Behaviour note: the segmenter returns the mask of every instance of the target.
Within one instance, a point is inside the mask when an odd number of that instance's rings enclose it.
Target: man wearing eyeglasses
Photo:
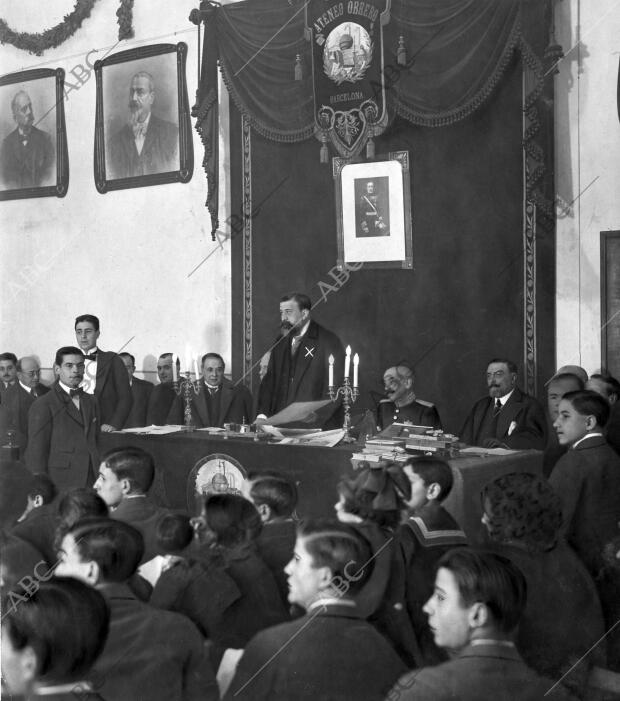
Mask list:
[[[40,382],[40,366],[35,357],[27,356],[19,359],[17,365],[17,375],[21,388],[28,393],[34,398],[40,397],[49,392],[49,388]]]

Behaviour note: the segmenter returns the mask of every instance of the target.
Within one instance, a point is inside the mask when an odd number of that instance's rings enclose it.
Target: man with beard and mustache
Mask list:
[[[431,403],[417,398],[413,390],[414,372],[411,367],[402,364],[397,366],[388,368],[385,372],[383,378],[387,398],[380,400],[378,408],[378,427],[383,429],[395,422],[408,422],[418,426],[429,426],[435,429],[441,429],[442,425],[436,407]]]
[[[328,380],[329,356],[334,355],[334,381],[339,386],[341,378],[337,376],[344,366],[344,350],[341,342],[337,336],[311,319],[311,300],[305,294],[294,292],[283,296],[280,302],[281,337],[273,347],[266,372],[260,386],[258,400],[258,420],[274,415],[293,402],[315,401],[328,398]]]
[[[32,187],[38,187],[53,184],[53,168],[55,157],[54,148],[49,134],[34,126],[34,116],[31,100],[27,92],[21,90],[15,94],[11,102],[12,115],[18,127],[4,139],[0,152],[0,163],[3,186],[7,189],[18,189]]]
[[[537,400],[521,391],[516,385],[517,375],[516,363],[506,359],[492,359],[488,365],[486,375],[489,396],[481,399],[474,405],[460,433],[460,438],[465,444],[490,448],[500,447],[518,450],[531,449],[544,450],[546,442],[546,422],[544,410]]]
[[[129,107],[130,111],[129,122],[110,138],[107,163],[108,177],[112,179],[140,176],[173,171],[179,169],[179,134],[177,125],[157,117],[151,112],[155,97],[154,80],[148,72],[140,71],[133,76],[129,91]]]

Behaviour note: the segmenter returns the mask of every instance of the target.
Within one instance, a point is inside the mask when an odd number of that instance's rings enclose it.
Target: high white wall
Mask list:
[[[591,372],[601,366],[600,259],[600,231],[620,229],[620,128],[616,100],[620,46],[620,5],[617,0],[563,0],[556,3],[556,36],[566,55],[559,65],[559,74],[556,79],[556,190],[563,202],[571,205],[568,210],[559,201],[557,235],[557,365],[577,363]]]
[[[203,148],[194,131],[194,174],[190,183],[123,190],[100,195],[95,188],[93,174],[93,150],[96,94],[94,71],[78,90],[69,91],[65,106],[71,182],[66,197],[0,202],[1,253],[0,258],[1,303],[0,348],[21,355],[33,353],[40,356],[43,366],[50,368],[56,348],[74,343],[73,323],[75,315],[94,312],[102,321],[101,348],[134,353],[137,366],[152,380],[157,354],[170,349],[183,357],[188,343],[195,355],[214,349],[230,360],[230,245],[211,242],[209,216],[204,204],[208,190],[202,165]],[[86,54],[94,48],[100,51],[89,56],[92,63],[117,42],[117,0],[98,0],[91,15],[68,41],[38,58],[8,45],[0,46],[0,65],[3,74],[36,67],[63,67],[69,81],[77,83],[70,71],[85,61]],[[198,0],[136,0],[134,8],[135,39],[119,43],[114,52],[149,43],[188,43],[187,78],[190,107],[194,101],[197,81],[196,28],[186,19]],[[74,8],[74,0],[55,0],[50,4],[35,0],[3,0],[0,14],[14,30],[41,32],[60,21]],[[226,176],[222,180],[220,221],[225,221],[229,204]],[[210,255],[207,261],[190,277],[199,262]],[[0,109],[10,110],[10,105],[0,105]],[[75,74],[86,77],[79,67]]]

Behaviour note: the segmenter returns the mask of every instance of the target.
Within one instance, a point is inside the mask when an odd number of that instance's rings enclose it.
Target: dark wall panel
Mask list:
[[[441,129],[418,128],[396,118],[388,133],[376,140],[377,157],[398,149],[410,151],[411,171],[414,269],[362,269],[315,307],[312,315],[360,353],[362,394],[357,407],[372,405],[370,391],[380,392],[383,369],[403,358],[416,364],[416,392],[419,397],[436,403],[447,428],[457,433],[470,406],[485,390],[484,373],[488,359],[497,355],[511,357],[521,366],[523,353],[523,309],[521,87],[521,66],[515,62],[487,106],[462,122]],[[297,144],[278,144],[251,133],[252,202],[261,206],[252,219],[252,273],[253,355],[256,362],[277,335],[279,297],[291,289],[307,292],[315,302],[321,298],[319,282],[335,284],[329,273],[336,261],[336,217],[331,166],[319,164],[319,143],[313,139]],[[233,240],[233,287],[235,367],[241,358],[242,270],[242,235]],[[240,116],[233,114],[233,211],[240,211],[241,175],[235,170],[241,163]]]

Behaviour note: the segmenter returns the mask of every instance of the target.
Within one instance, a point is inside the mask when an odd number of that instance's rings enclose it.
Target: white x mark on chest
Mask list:
[[[304,357],[308,357],[309,356],[313,358],[314,356],[315,347],[309,348],[306,346],[305,345],[305,350],[306,352]]]

